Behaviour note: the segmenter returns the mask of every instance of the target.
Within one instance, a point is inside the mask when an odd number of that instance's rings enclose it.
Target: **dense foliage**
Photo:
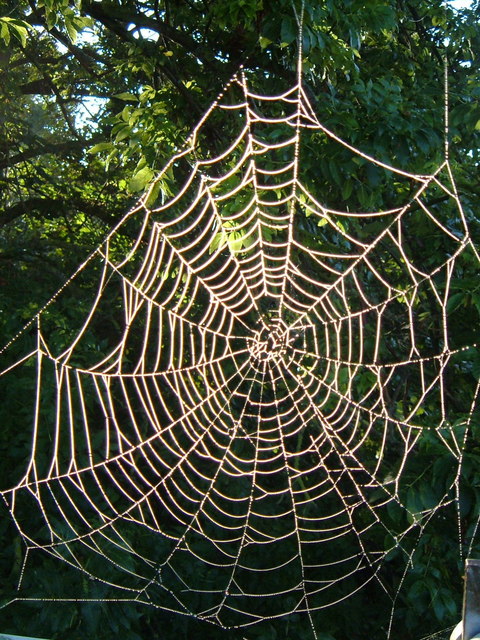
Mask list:
[[[156,173],[179,146],[240,64],[266,92],[290,84],[295,76],[298,30],[293,0],[122,0],[70,2],[66,0],[4,1],[0,21],[0,348],[42,307],[152,181]],[[303,42],[305,83],[319,117],[330,129],[377,158],[413,172],[427,173],[439,164],[444,152],[443,98],[443,56],[448,53],[451,158],[466,215],[476,240],[480,240],[479,218],[480,102],[480,2],[460,12],[437,0],[323,0],[306,0]],[[426,526],[421,540],[409,542],[415,550],[395,611],[405,624],[396,637],[413,639],[455,623],[460,618],[461,584],[458,527],[467,537],[480,513],[478,426],[474,419],[462,466],[460,520],[454,504]],[[20,602],[0,610],[0,631],[52,638],[222,638],[226,632],[198,621],[135,605],[68,603],[60,605]],[[356,162],[336,145],[311,145],[304,167],[317,195],[334,208],[375,209],[389,205],[384,175],[373,166]],[[365,639],[384,636],[390,611],[371,590],[318,615],[319,640]],[[11,485],[30,447],[28,433],[17,435],[30,420],[23,398],[34,393],[33,379],[26,377],[4,390],[0,408],[0,489]],[[453,480],[451,458],[432,433],[421,440],[409,468],[405,499],[412,514],[431,507]],[[465,261],[455,278],[449,311],[458,346],[478,341],[480,294],[475,266]],[[84,578],[43,556],[33,558],[23,579],[27,588],[73,596],[92,591]],[[23,543],[3,511],[0,526],[0,598],[10,600],[22,570]],[[480,369],[479,355],[471,354],[459,365],[459,376],[446,387],[453,418],[461,424]],[[266,640],[307,637],[309,621],[293,616],[227,634],[233,639]],[[66,333],[84,309],[79,301],[89,282],[71,291],[50,320]],[[417,236],[407,239],[419,250],[425,247],[425,262],[443,248],[434,235],[425,242],[426,229],[419,215]],[[229,121],[213,120],[203,141],[206,152],[219,146]],[[402,577],[401,561],[393,555],[390,569],[392,590]],[[395,402],[409,402],[416,392],[404,379]],[[409,194],[412,187],[406,181],[392,189],[392,199]],[[392,512],[390,528],[402,530],[404,514]],[[167,195],[172,188],[167,177],[160,187]],[[425,327],[436,326],[428,315],[421,319]],[[35,338],[28,332],[20,350]],[[111,596],[103,584],[98,598]],[[439,408],[430,408],[433,423]]]

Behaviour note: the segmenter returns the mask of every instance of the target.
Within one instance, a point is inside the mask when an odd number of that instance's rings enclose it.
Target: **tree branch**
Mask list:
[[[66,154],[70,154],[74,151],[80,151],[86,146],[87,142],[84,140],[75,140],[53,143],[41,140],[41,146],[32,146],[12,156],[8,156],[4,147],[0,144],[0,154],[4,154],[0,158],[0,170],[20,163],[41,155],[52,153],[52,154],[56,154],[60,152],[66,152]]]
[[[137,13],[131,11],[125,12],[118,6],[111,7],[112,11],[109,11],[110,7],[106,3],[90,2],[85,2],[82,6],[82,10],[89,16],[100,22],[106,27],[118,35],[124,40],[137,42],[126,29],[126,25],[133,24],[138,28],[147,28],[157,33],[168,40],[179,45],[200,60],[207,67],[218,72],[216,65],[212,64],[203,45],[187,34],[179,31],[166,22]]]
[[[33,211],[43,216],[58,217],[72,212],[79,211],[86,213],[110,225],[115,221],[116,217],[111,208],[99,206],[98,202],[92,203],[84,200],[72,201],[71,199],[55,198],[33,197],[26,200],[18,202],[4,209],[0,216],[0,227],[7,225],[19,217],[26,214],[31,215]]]

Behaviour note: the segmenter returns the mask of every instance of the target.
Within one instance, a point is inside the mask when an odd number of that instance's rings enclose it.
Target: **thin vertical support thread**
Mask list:
[[[303,25],[305,4],[305,0],[302,1],[299,15],[293,3],[293,10],[298,26],[298,44],[297,67],[297,84],[296,89],[297,97],[296,106],[297,110],[295,124],[295,135],[293,169],[292,192],[288,207],[289,211],[288,226],[288,237],[286,246],[284,274],[281,286],[280,300],[278,306],[278,314],[280,319],[282,316],[286,291],[291,249],[293,242],[293,223],[297,198],[298,175],[299,171],[300,141],[301,120],[302,112],[302,70],[303,48]]]
[[[443,80],[444,88],[444,152],[445,160],[448,164],[449,158],[449,88],[448,65],[448,55],[447,51],[448,41],[448,36],[443,39],[444,52],[443,59],[443,66],[444,76]],[[444,0],[443,6],[445,21],[445,30],[448,23],[448,0]]]
[[[300,13],[298,15],[294,5],[293,8],[298,26],[298,44],[297,67],[297,79],[300,86],[302,75],[303,47],[303,29],[305,6],[305,0],[302,0],[300,9]]]
[[[445,52],[444,59],[444,149],[445,159],[448,163],[449,159],[449,90],[448,67],[448,58]]]

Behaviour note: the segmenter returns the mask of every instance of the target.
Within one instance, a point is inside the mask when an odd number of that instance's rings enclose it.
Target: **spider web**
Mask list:
[[[382,570],[394,554],[408,567],[422,530],[439,509],[457,503],[463,449],[477,404],[477,385],[460,421],[449,398],[448,382],[460,375],[476,344],[461,344],[449,328],[451,285],[465,264],[479,261],[447,157],[431,174],[421,175],[400,170],[362,152],[325,127],[316,116],[299,75],[295,86],[279,95],[258,95],[240,70],[201,121],[183,150],[174,156],[141,200],[36,318],[35,349],[2,370],[5,378],[35,365],[35,401],[30,458],[19,480],[1,492],[30,554],[38,549],[71,564],[93,580],[118,589],[119,597],[198,617],[230,628],[294,613],[306,612],[315,628],[314,612],[339,603],[375,582],[393,607],[404,578],[394,583]],[[335,210],[317,195],[312,171],[304,171],[302,159],[336,145],[347,158],[378,169],[389,206],[376,211]],[[455,468],[450,484],[428,504],[411,505],[404,484],[418,445],[426,436],[443,449]],[[85,319],[61,341],[51,305],[87,274],[99,279],[94,297],[77,301]],[[230,126],[219,153],[208,155],[210,135],[227,113]],[[432,247],[413,239],[437,237]]]

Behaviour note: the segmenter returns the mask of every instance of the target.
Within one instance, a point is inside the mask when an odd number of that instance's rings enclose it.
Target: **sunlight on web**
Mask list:
[[[403,578],[393,584],[381,571],[394,553],[407,568],[424,527],[439,509],[457,500],[463,447],[477,402],[478,386],[459,424],[452,424],[448,381],[461,376],[475,345],[459,343],[449,329],[451,285],[465,261],[479,263],[448,159],[426,176],[395,168],[353,147],[318,121],[299,76],[295,85],[279,95],[258,95],[243,71],[236,75],[196,128],[185,149],[173,157],[148,192],[36,318],[36,347],[3,370],[6,377],[36,363],[34,420],[30,459],[15,485],[1,492],[29,551],[41,550],[65,561],[95,581],[118,589],[119,599],[133,600],[233,627],[294,613],[306,613],[315,629],[314,613],[352,596],[372,582],[379,586],[393,609]],[[375,211],[336,210],[316,194],[316,181],[303,168],[302,158],[326,145],[338,145],[349,161],[359,160],[380,170],[390,207]],[[448,453],[456,469],[451,482],[430,506],[407,506],[402,481],[425,433]],[[99,280],[94,297],[83,302],[84,322],[60,340],[51,308],[89,271]],[[231,132],[215,155],[206,153],[217,117],[228,115]],[[412,239],[436,236],[435,247]]]

